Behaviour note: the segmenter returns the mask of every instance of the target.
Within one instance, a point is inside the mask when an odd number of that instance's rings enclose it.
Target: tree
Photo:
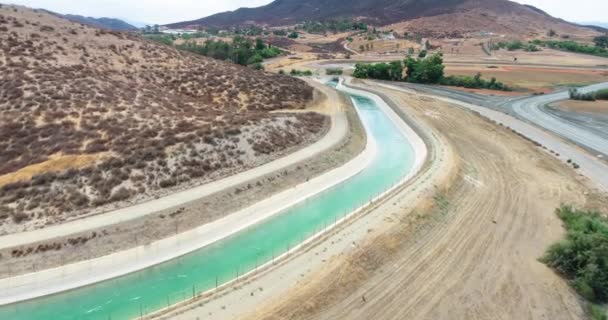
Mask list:
[[[549,37],[553,37],[557,35],[556,31],[552,29],[550,29],[547,33],[547,34]]]
[[[413,47],[409,47],[408,50],[408,55],[413,55],[415,53],[415,49]]]
[[[153,32],[156,34],[160,33],[160,26],[157,24],[155,24],[153,28]]]
[[[363,51],[364,53],[365,49],[364,45],[360,45],[359,48],[362,53]]]
[[[604,48],[608,48],[608,34],[602,36],[598,36],[594,38],[594,42],[597,47]]]
[[[425,58],[427,55],[427,50],[421,50],[418,56],[420,58]]]
[[[261,38],[257,38],[255,44],[255,50],[260,51],[265,50],[267,46],[266,45]]]
[[[297,32],[294,31],[290,33],[288,37],[292,39],[297,39],[299,36]]]
[[[261,62],[260,64],[259,62],[257,63],[251,64],[250,67],[255,70],[264,70],[264,67]]]
[[[444,68],[442,54],[436,53],[425,59],[421,58],[415,59],[408,57],[405,61],[407,80],[409,82],[434,84],[439,82],[444,77]]]

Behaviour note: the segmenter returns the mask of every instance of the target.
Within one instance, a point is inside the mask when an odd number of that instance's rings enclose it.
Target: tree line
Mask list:
[[[469,88],[476,88],[508,91],[512,91],[512,89],[495,78],[488,80],[483,79],[480,73],[474,76],[445,76],[444,72],[443,57],[439,52],[427,57],[420,57],[416,59],[409,56],[403,61],[399,60],[386,63],[377,63],[373,64],[357,63],[354,70],[353,76],[357,78],[365,78],[394,81],[404,81],[413,83],[428,84],[438,84],[452,86],[459,86]]]
[[[235,36],[232,42],[228,42],[221,40],[207,40],[201,45],[193,41],[187,41],[184,43],[176,46],[178,49],[187,51],[221,60],[228,60],[240,65],[253,66],[259,69],[264,59],[276,57],[280,55],[282,51],[276,47],[267,44],[259,37],[255,41],[239,36]]]

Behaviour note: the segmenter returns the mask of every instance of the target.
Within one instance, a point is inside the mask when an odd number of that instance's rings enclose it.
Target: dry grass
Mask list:
[[[13,183],[27,181],[31,180],[34,176],[49,172],[61,172],[70,169],[80,169],[92,165],[108,156],[107,152],[98,154],[86,155],[64,155],[58,154],[49,156],[49,160],[22,168],[14,172],[0,176],[0,187]]]
[[[0,10],[0,26],[8,31],[0,33],[0,122],[0,175],[4,180],[0,194],[0,208],[28,217],[19,221],[45,219],[50,223],[119,201],[127,200],[139,195],[153,196],[156,191],[196,180],[205,181],[246,168],[260,157],[267,157],[297,145],[322,132],[326,121],[324,117],[315,113],[270,113],[276,110],[304,109],[314,96],[312,88],[296,78],[266,73],[186,53],[127,34],[99,30],[70,22],[48,14],[20,7],[2,6]],[[60,154],[63,159],[80,160],[71,164],[58,159]]]

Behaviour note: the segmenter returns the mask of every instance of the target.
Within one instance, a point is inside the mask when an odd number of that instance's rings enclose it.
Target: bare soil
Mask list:
[[[550,106],[567,111],[579,112],[597,114],[604,115],[608,115],[608,101],[604,100],[599,100],[591,102],[589,101],[585,101],[565,100],[553,104]]]
[[[563,203],[598,208],[608,205],[608,198],[589,189],[575,172],[537,147],[506,129],[481,118],[469,111],[429,98],[420,98],[408,94],[384,90],[390,98],[433,128],[436,133],[448,141],[459,159],[457,174],[452,181],[438,187],[434,197],[421,202],[416,210],[397,212],[393,225],[374,231],[375,236],[368,237],[362,246],[343,256],[335,256],[323,269],[305,277],[290,292],[258,308],[245,319],[580,319],[586,317],[579,298],[563,279],[537,260],[548,246],[562,236],[563,229],[553,210]]]

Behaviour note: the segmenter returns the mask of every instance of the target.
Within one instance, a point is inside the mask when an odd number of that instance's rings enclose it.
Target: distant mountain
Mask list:
[[[153,26],[155,24],[144,22],[131,20],[129,19],[122,19],[122,18],[120,19],[127,23],[140,29],[145,27],[149,25],[149,26]]]
[[[61,16],[67,19],[72,21],[81,23],[95,27],[99,28],[112,30],[119,31],[134,31],[138,29],[138,28],[122,20],[113,18],[104,18],[106,17],[98,18],[88,17],[77,15],[66,14]]]
[[[235,11],[221,13],[197,20],[182,22],[169,25],[176,28],[199,27],[225,27],[251,24],[273,26],[291,25],[309,20],[323,20],[341,18],[351,18],[381,26],[394,25],[411,21],[417,22],[406,26],[412,31],[424,30],[432,34],[438,29],[437,33],[456,32],[477,32],[482,31],[518,35],[544,34],[550,28],[560,31],[564,34],[583,34],[595,31],[552,17],[538,8],[504,0],[353,0],[349,1],[337,0],[276,0],[268,5],[256,8],[242,8]],[[435,29],[434,24],[439,24]]]
[[[600,32],[608,32],[608,22],[603,22],[605,23],[599,22],[579,22],[580,25],[590,28],[594,29]]]

